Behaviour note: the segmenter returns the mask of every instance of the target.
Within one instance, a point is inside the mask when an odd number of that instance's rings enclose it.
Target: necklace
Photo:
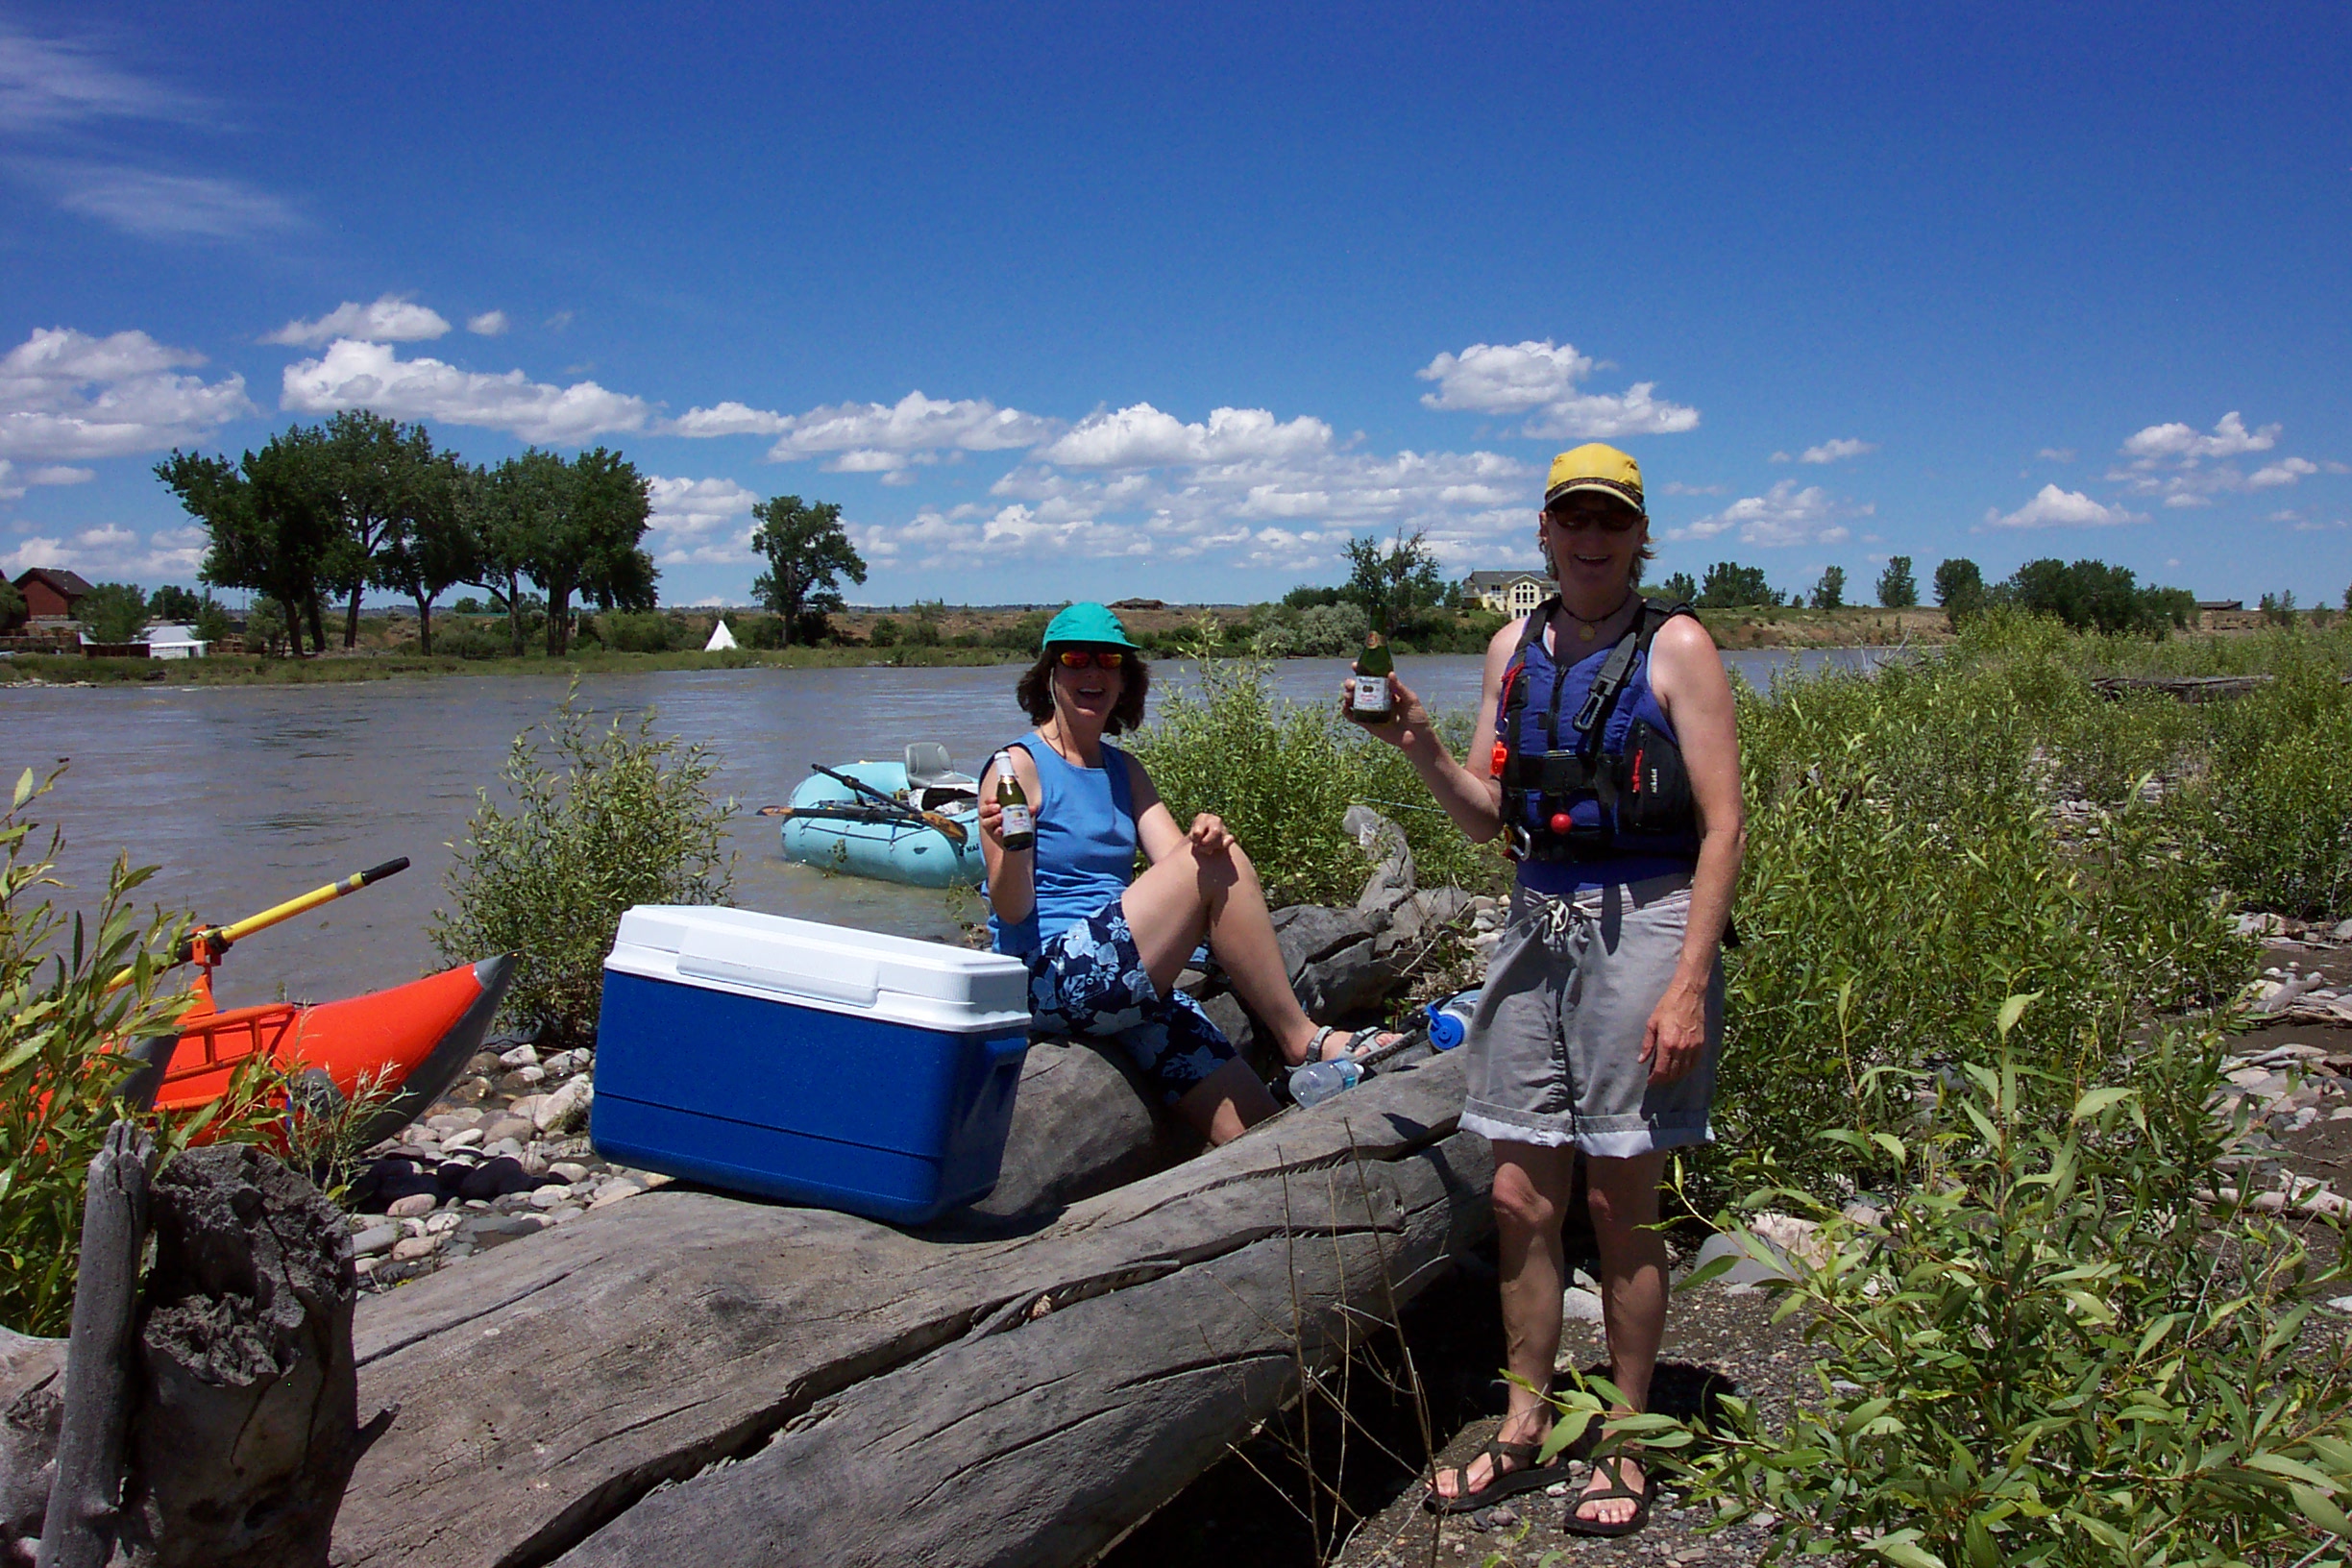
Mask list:
[[[1629,585],[1625,595],[1610,610],[1600,617],[1588,620],[1567,609],[1563,600],[1560,607],[1562,614],[1579,625],[1580,640],[1586,642],[1595,640],[1600,625],[1605,625],[1617,616],[1635,596]]]

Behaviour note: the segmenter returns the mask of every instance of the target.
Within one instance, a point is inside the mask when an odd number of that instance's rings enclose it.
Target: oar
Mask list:
[[[408,869],[410,861],[403,856],[329,884],[224,927],[201,927],[181,938],[171,949],[170,964],[184,964],[204,954],[214,961],[238,941]],[[109,992],[118,990],[131,983],[134,971],[127,967],[110,981]]]
[[[811,764],[813,770],[849,788],[858,795],[871,798],[885,808],[916,818],[938,830],[959,848],[967,842],[967,832],[962,824],[942,814],[913,807],[864,782],[822,765]]]
[[[888,810],[868,806],[827,806],[796,807],[787,805],[762,807],[757,815],[788,819],[838,821],[880,824],[919,825],[906,808]]]

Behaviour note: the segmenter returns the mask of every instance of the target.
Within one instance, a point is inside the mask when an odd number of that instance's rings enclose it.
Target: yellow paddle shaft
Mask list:
[[[171,962],[176,965],[197,957],[200,948],[215,958],[240,940],[341,897],[408,868],[408,858],[401,857],[321,887],[223,927],[202,927],[180,940],[173,947]],[[133,970],[127,967],[110,981],[109,992],[121,989],[132,981]]]

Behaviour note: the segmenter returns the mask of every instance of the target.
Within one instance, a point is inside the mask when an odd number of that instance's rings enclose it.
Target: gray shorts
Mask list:
[[[1709,1114],[1722,1038],[1724,973],[1719,955],[1704,1006],[1706,1044],[1700,1063],[1674,1083],[1654,1087],[1640,1057],[1649,1018],[1678,964],[1690,910],[1689,876],[1672,875],[1594,890],[1561,901],[1515,888],[1507,922],[1465,1038],[1468,1096],[1459,1125],[1493,1139],[1547,1146],[1572,1145],[1588,1156],[1617,1159],[1712,1139]]]

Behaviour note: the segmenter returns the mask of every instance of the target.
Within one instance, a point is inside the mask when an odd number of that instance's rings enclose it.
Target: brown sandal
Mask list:
[[[1560,1526],[1564,1532],[1590,1537],[1623,1537],[1641,1531],[1649,1521],[1652,1499],[1650,1477],[1644,1475],[1645,1486],[1637,1491],[1626,1483],[1624,1465],[1634,1462],[1629,1455],[1619,1454],[1595,1459],[1594,1470],[1599,1475],[1605,1465],[1610,1484],[1598,1488],[1588,1488],[1569,1499]],[[1626,1520],[1605,1522],[1582,1517],[1579,1510],[1586,1505],[1628,1500],[1635,1504],[1633,1514]]]
[[[1490,1464],[1490,1480],[1484,1487],[1445,1497],[1433,1487],[1424,1494],[1424,1508],[1441,1514],[1468,1512],[1485,1507],[1505,1498],[1566,1480],[1566,1469],[1557,1459],[1548,1464],[1536,1463],[1541,1448],[1540,1442],[1513,1443],[1490,1441],[1481,1450]],[[1469,1462],[1450,1467],[1465,1481]],[[1507,1458],[1517,1467],[1507,1470],[1503,1467]]]

